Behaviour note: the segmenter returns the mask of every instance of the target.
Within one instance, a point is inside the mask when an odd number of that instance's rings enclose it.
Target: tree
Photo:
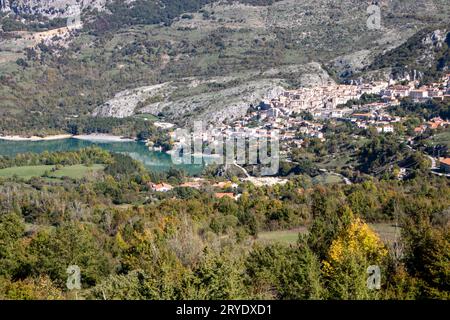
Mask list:
[[[423,283],[421,295],[426,298],[430,298],[449,299],[450,285],[450,230],[448,226],[448,216],[442,220],[441,224],[432,226],[430,217],[423,213],[417,210],[416,215],[408,218],[404,226],[403,234],[406,246],[405,261],[408,272],[414,277],[420,279]]]
[[[64,288],[68,276],[66,272],[68,267],[72,265],[77,265],[81,270],[81,283],[86,287],[93,286],[103,277],[110,273],[112,268],[112,261],[106,250],[102,246],[100,241],[94,237],[93,230],[85,225],[78,223],[68,223],[58,227],[52,231],[40,231],[32,240],[27,250],[29,255],[31,255],[30,264],[31,272],[36,275],[46,274],[62,288]]]
[[[143,282],[145,275],[142,271],[134,271],[124,275],[111,275],[93,288],[88,293],[88,299],[109,300],[141,300],[145,299],[143,288]]]
[[[192,281],[192,285],[195,287],[196,295],[196,299],[231,300],[241,299],[246,296],[246,291],[242,281],[243,273],[244,273],[242,261],[238,257],[234,257],[227,251],[219,253],[207,248],[205,252],[202,260],[198,267],[194,269]]]
[[[371,291],[367,286],[367,268],[371,265],[381,266],[383,264],[388,252],[384,245],[375,233],[371,230],[369,226],[360,219],[356,217],[350,211],[348,211],[350,222],[346,228],[342,230],[338,236],[332,243],[328,251],[327,259],[323,263],[323,272],[329,297],[333,299],[368,299],[377,297],[376,291]]]
[[[321,273],[319,261],[316,256],[309,248],[304,240],[300,240],[297,246],[293,247],[287,247],[279,244],[254,247],[246,260],[246,271],[247,277],[246,281],[256,298],[297,299],[320,299],[323,295],[323,290],[321,282]]]
[[[332,242],[337,236],[350,222],[349,218],[352,214],[350,209],[347,207],[340,207],[335,203],[336,199],[331,195],[326,193],[321,189],[317,189],[312,196],[312,207],[313,223],[311,227],[307,241],[310,248],[322,260],[326,258],[330,246]]]
[[[20,272],[20,265],[24,258],[24,247],[21,240],[25,230],[24,220],[18,215],[14,213],[9,213],[7,214],[0,214],[0,276],[14,276]]]
[[[0,280],[0,299],[17,300],[60,300],[64,299],[62,291],[58,288],[55,285],[48,276],[40,276],[37,278],[27,278],[23,280],[20,280],[13,282],[10,281],[2,284]]]

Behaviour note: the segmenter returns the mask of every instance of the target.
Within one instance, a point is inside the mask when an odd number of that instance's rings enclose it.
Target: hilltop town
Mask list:
[[[266,138],[277,132],[281,147],[281,156],[289,161],[291,151],[295,148],[302,148],[305,144],[305,139],[317,139],[322,142],[326,141],[324,126],[327,122],[346,122],[358,129],[373,130],[380,134],[390,134],[395,133],[397,127],[409,119],[392,114],[389,110],[393,107],[399,106],[402,100],[407,99],[413,103],[425,103],[429,101],[450,101],[450,74],[446,74],[440,81],[427,86],[420,86],[418,81],[380,82],[353,84],[333,84],[293,90],[287,90],[277,97],[271,100],[262,101],[259,105],[251,107],[246,116],[234,121],[217,126],[211,127],[205,132],[193,132],[192,139],[200,139],[205,143],[216,147],[222,139],[233,139],[240,137]],[[422,123],[414,129],[414,134],[419,135],[428,129],[447,128],[450,123],[446,120],[437,117]],[[172,137],[175,141],[175,150],[185,141],[177,140],[176,133],[172,132]]]

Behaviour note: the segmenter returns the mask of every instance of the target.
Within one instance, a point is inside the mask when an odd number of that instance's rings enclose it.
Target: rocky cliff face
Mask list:
[[[122,118],[131,116],[136,113],[148,113],[156,115],[161,114],[167,118],[180,123],[189,123],[195,120],[202,120],[212,124],[234,119],[244,116],[251,105],[256,105],[265,100],[270,100],[279,96],[284,90],[286,83],[277,76],[283,72],[297,72],[301,74],[297,80],[304,86],[321,85],[334,82],[318,63],[311,63],[304,66],[294,66],[274,68],[265,72],[263,76],[274,75],[273,79],[259,79],[257,74],[251,73],[241,77],[213,77],[207,80],[192,77],[166,83],[138,88],[121,92],[98,108],[93,112],[93,116]]]
[[[94,9],[103,10],[107,1],[108,0],[0,0],[0,9],[4,12],[13,12],[17,14],[39,14],[51,18],[64,18],[71,14],[70,7],[78,6],[83,9]]]
[[[172,82],[122,91],[94,111],[92,116],[122,118],[131,116],[136,113],[150,113],[155,115],[162,114],[168,119],[181,123],[188,123],[195,120],[203,120],[209,123],[219,123],[226,119],[230,120],[245,115],[250,106],[259,104],[262,100],[275,98],[283,92],[282,81],[278,80],[252,80],[211,92],[204,90],[197,94],[189,94],[190,90],[194,91],[201,86],[207,87],[213,84],[227,85],[229,79],[220,78],[204,81],[192,78]],[[184,91],[187,95],[179,93]]]
[[[373,63],[366,71],[378,71],[383,70],[389,75],[390,79],[399,80],[423,80],[427,82],[434,81],[444,72],[449,71],[450,61],[450,37],[449,26],[438,29],[428,28],[420,31],[400,46],[392,50],[386,52],[376,57]]]
[[[426,35],[426,37],[422,40],[422,44],[424,48],[423,52],[417,59],[417,63],[426,66],[430,68],[433,67],[434,62],[440,57],[437,56],[444,47],[446,43],[447,38],[450,39],[449,29],[437,29]]]

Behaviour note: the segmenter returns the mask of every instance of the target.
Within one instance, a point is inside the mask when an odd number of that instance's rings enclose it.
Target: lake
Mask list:
[[[172,167],[185,170],[189,175],[193,175],[201,173],[204,167],[203,165],[174,165],[170,155],[165,153],[152,151],[142,142],[105,142],[89,141],[74,139],[62,139],[64,140],[42,141],[6,141],[0,140],[0,156],[6,156],[13,157],[18,154],[25,153],[42,153],[46,151],[50,152],[73,151],[88,147],[96,146],[108,151],[118,153],[129,155],[130,157],[143,163],[146,168],[155,172],[164,172],[168,170]]]

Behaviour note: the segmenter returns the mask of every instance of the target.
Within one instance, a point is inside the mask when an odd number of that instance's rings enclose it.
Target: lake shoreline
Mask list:
[[[96,138],[97,141],[91,141],[71,138],[57,141],[8,141],[0,140],[0,157],[14,158],[20,154],[41,154],[45,152],[51,153],[58,152],[72,152],[92,147],[99,148],[111,153],[118,154],[124,154],[129,156],[135,160],[141,162],[146,168],[152,172],[162,173],[167,171],[174,167],[185,170],[188,175],[199,175],[203,170],[203,166],[184,164],[178,164],[173,162],[170,156],[164,152],[159,152],[153,151],[142,141],[124,141],[120,139],[121,142],[112,142],[104,141],[105,136],[99,137],[91,137],[88,139]],[[114,137],[114,141],[118,141],[118,137]],[[103,141],[98,141],[99,138],[103,138]]]
[[[136,139],[128,138],[121,136],[117,136],[106,134],[92,134],[88,135],[80,135],[72,136],[73,139],[84,140],[88,141],[101,142],[134,142],[138,141]]]
[[[0,136],[0,140],[9,141],[14,141],[18,142],[25,141],[23,142],[29,141],[33,142],[42,141],[48,141],[61,140],[68,139],[73,137],[73,135],[67,134],[63,134],[59,135],[55,135],[42,137],[36,136],[27,137],[21,136]]]
[[[62,134],[60,135],[54,135],[42,137],[36,136],[27,137],[19,136],[0,136],[0,140],[7,141],[24,142],[54,141],[58,140],[73,139],[89,141],[100,142],[133,142],[137,140],[120,136],[116,136],[107,134],[100,134],[78,135]]]

